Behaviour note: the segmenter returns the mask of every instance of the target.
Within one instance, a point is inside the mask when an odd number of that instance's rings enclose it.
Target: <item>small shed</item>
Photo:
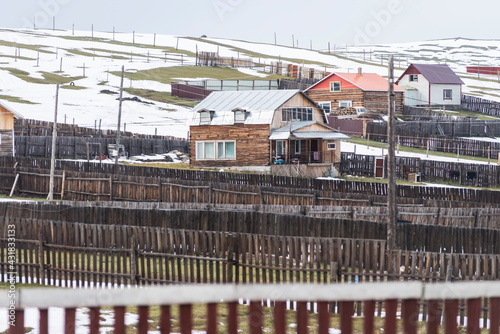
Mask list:
[[[15,146],[14,123],[14,119],[23,117],[12,108],[4,103],[5,102],[0,101],[0,156],[15,156]]]

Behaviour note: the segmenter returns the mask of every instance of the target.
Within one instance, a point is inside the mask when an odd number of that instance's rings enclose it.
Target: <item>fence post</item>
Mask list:
[[[130,284],[133,285],[137,284],[137,264],[136,239],[135,235],[132,235],[131,238],[130,259]]]
[[[38,252],[39,272],[39,278],[40,284],[44,284],[45,282],[45,274],[44,253],[44,247],[43,232],[41,229],[39,232],[39,238],[38,242],[39,246]]]
[[[61,200],[65,199],[64,198],[65,188],[66,175],[66,171],[64,170],[63,170],[62,180],[61,191]]]
[[[213,199],[213,185],[211,182],[209,185],[209,201],[207,202],[212,203]]]
[[[162,202],[162,183],[160,178],[158,181],[158,202]]]
[[[110,201],[114,200],[113,199],[113,180],[111,175],[109,178],[109,193]]]
[[[330,283],[334,282],[337,283],[338,281],[338,263],[336,262],[331,262],[330,269],[331,281]]]

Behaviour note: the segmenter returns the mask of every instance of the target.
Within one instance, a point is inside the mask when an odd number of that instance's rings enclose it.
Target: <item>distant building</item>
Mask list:
[[[357,73],[332,73],[320,81],[308,88],[305,92],[308,96],[322,107],[327,114],[332,110],[344,107],[364,107],[368,112],[387,113],[388,109],[388,89],[389,85],[388,80],[377,74],[373,73],[363,73],[360,68]],[[404,89],[394,84],[396,112],[402,112],[404,100]]]
[[[405,104],[411,106],[451,105],[461,105],[462,85],[465,83],[451,69],[447,64],[411,64],[399,78],[396,82],[399,86],[406,88],[406,93]]]
[[[340,161],[340,141],[349,137],[327,126],[323,111],[305,94],[297,90],[275,90],[271,91],[215,91],[193,108],[189,121],[190,131],[191,165],[200,166],[259,166],[275,164],[302,163],[331,163]]]
[[[22,116],[11,108],[1,102],[0,103],[0,156],[14,156],[15,152],[15,148],[14,123],[14,118],[23,118]]]

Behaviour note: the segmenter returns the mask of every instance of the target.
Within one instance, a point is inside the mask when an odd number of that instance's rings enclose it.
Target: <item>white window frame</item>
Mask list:
[[[295,140],[295,145],[294,143],[295,149],[295,154],[301,154],[301,140]]]
[[[242,109],[235,109],[234,111],[233,109],[234,115],[234,123],[236,124],[240,124],[245,122],[247,114],[247,111]]]
[[[409,74],[409,82],[418,82],[418,74]]]
[[[333,92],[337,92],[341,91],[341,81],[333,81],[331,82],[330,83],[330,91]],[[338,84],[338,89],[335,88],[336,84]]]
[[[329,114],[331,112],[332,108],[331,105],[332,107],[332,102],[330,101],[326,102],[318,102],[318,104],[323,110],[326,114]],[[325,110],[324,106],[326,106],[328,110]]]
[[[327,150],[336,150],[336,143],[334,143],[328,142],[327,145]],[[333,148],[332,146],[333,144]]]
[[[348,108],[346,107],[352,107],[352,101],[350,100],[345,100],[337,102],[339,103],[339,108],[342,107]],[[347,104],[345,106],[341,105],[343,104]]]
[[[211,160],[209,161],[218,160],[236,160],[236,141],[196,141],[195,147],[196,151],[196,160],[198,161]],[[234,143],[234,157],[226,157],[226,143]],[[206,155],[206,144],[213,144],[213,157],[207,158]],[[219,152],[220,154],[219,145],[223,143],[222,153],[223,153],[221,158]]]
[[[216,160],[236,160],[236,141],[217,141],[216,154],[217,152],[216,158],[217,156]],[[228,158],[226,155],[226,146],[228,143],[232,143],[234,146],[234,156]],[[220,153],[219,146],[221,143],[223,147],[222,150],[222,157],[220,156],[221,154]]]

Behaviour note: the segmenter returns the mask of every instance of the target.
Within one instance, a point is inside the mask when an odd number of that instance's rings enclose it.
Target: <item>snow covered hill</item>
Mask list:
[[[258,58],[261,63],[269,63],[278,59],[330,71],[355,72],[359,66],[366,72],[374,72],[386,76],[387,70],[383,63],[389,53],[396,53],[396,76],[411,62],[429,63],[446,62],[463,78],[467,85],[463,91],[495,100],[500,100],[500,84],[497,77],[480,77],[466,73],[465,67],[473,65],[496,66],[500,58],[500,41],[476,41],[457,39],[412,43],[355,47],[325,51],[310,50],[224,39],[179,37],[163,35],[113,33],[109,32],[26,30],[0,29],[0,101],[27,118],[53,121],[55,82],[63,83],[59,98],[59,122],[75,123],[82,126],[93,127],[100,123],[103,129],[116,129],[118,106],[117,94],[120,84],[120,72],[123,65],[126,71],[124,86],[128,91],[124,97],[133,97],[139,94],[142,102],[131,100],[123,102],[122,122],[126,124],[126,130],[141,133],[186,137],[188,129],[186,123],[189,107],[158,101],[163,99],[148,96],[155,93],[164,94],[170,92],[170,82],[177,79],[218,78],[208,70],[194,69],[196,51],[218,52],[221,56]],[[240,69],[241,78],[265,78],[269,75],[248,69]],[[163,72],[170,68],[168,75]]]

